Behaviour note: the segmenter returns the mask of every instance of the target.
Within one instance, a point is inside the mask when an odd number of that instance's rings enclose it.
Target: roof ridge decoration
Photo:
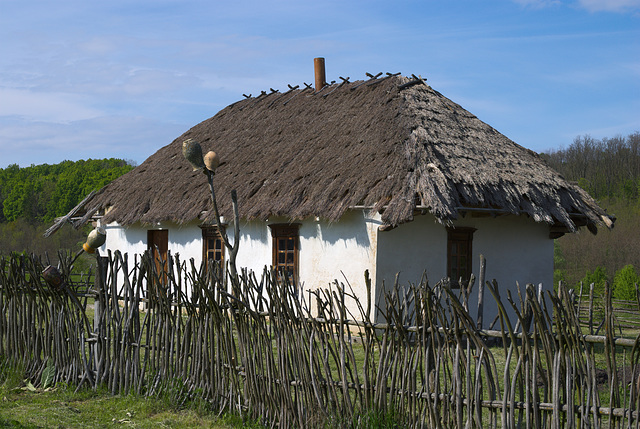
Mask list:
[[[328,93],[327,94],[323,94],[322,97],[325,98],[336,90],[340,88],[345,84],[349,83],[349,81],[350,77],[344,78],[341,76],[338,77],[343,81],[332,90]]]
[[[380,72],[374,75],[366,71],[365,75],[370,79],[361,81],[356,85],[351,87],[350,90],[355,90],[364,85],[371,86],[380,83],[387,79],[401,75],[401,72],[391,73],[386,71],[386,76],[377,79],[384,73]],[[350,83],[356,83],[349,81],[350,77],[346,77],[338,76],[342,81],[335,87],[336,81],[333,81],[317,91],[315,91],[310,95],[320,95],[325,89],[332,88],[328,93],[322,94],[323,99],[327,97],[332,93],[343,86]],[[421,78],[412,73],[413,80],[402,85],[400,89],[402,89],[421,83],[426,85],[426,79]],[[270,92],[262,90],[260,94],[254,99],[255,104],[270,95],[280,91],[276,89],[270,88]],[[299,88],[299,85],[292,86],[291,84],[287,84],[289,89],[283,93],[272,102],[269,107],[273,105],[285,95],[290,93]],[[306,88],[302,90],[313,89],[313,85],[303,82]],[[250,94],[243,93],[242,95],[247,99],[255,98]],[[291,100],[289,99],[282,103],[285,105]],[[291,98],[295,97],[300,93],[296,93]]]

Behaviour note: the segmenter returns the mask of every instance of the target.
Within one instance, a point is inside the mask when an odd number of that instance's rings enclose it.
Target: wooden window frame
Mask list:
[[[473,249],[473,235],[476,229],[469,227],[460,227],[456,228],[447,228],[447,276],[450,280],[451,288],[460,288],[460,277],[465,285],[468,282],[472,273]]]
[[[213,260],[219,263],[221,272],[224,272],[226,257],[226,248],[223,241],[221,232],[216,225],[201,225],[200,227],[202,231],[202,247],[203,255],[202,253],[203,262],[205,262],[205,269],[208,269],[208,263],[210,254],[213,254]],[[214,249],[209,249],[209,240],[214,239]],[[222,233],[224,230],[225,226],[222,226]],[[216,253],[220,257],[216,258]]]
[[[290,280],[293,284],[298,284],[299,268],[299,232],[300,224],[272,224],[267,226],[271,229],[272,243],[272,269],[274,269],[280,280],[283,271],[292,272]],[[285,245],[283,249],[281,245],[283,244],[281,240],[285,240]],[[291,259],[288,258],[291,253]],[[288,248],[290,244],[292,248]],[[284,258],[284,262],[280,261]]]

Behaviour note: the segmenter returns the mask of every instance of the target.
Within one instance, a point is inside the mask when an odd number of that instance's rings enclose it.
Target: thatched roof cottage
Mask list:
[[[612,227],[612,220],[590,196],[546,165],[536,153],[523,148],[426,84],[421,78],[387,74],[352,83],[345,80],[317,88],[307,87],[265,93],[234,103],[186,132],[128,173],[103,188],[85,203],[88,214],[103,213],[100,222],[108,228],[106,248],[132,253],[141,252],[153,244],[199,262],[208,255],[225,260],[213,222],[207,180],[200,171],[194,171],[181,154],[182,141],[190,138],[200,142],[204,151],[215,150],[222,159],[214,177],[220,211],[228,223],[232,217],[230,191],[237,189],[241,221],[238,265],[261,273],[266,265],[288,273],[305,289],[324,287],[334,279],[347,278],[356,291],[364,291],[364,270],[370,271],[376,295],[400,273],[401,282],[418,281],[425,271],[432,283],[448,276],[454,284],[478,271],[480,253],[488,259],[487,279],[496,279],[503,288],[531,282],[551,289],[553,277],[553,238],[585,226],[593,232],[599,226]]]

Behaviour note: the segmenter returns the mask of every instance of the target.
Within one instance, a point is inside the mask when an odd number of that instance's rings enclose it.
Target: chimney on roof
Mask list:
[[[314,58],[315,83],[315,87],[316,91],[318,91],[323,88],[326,84],[325,69],[325,60],[323,57]]]

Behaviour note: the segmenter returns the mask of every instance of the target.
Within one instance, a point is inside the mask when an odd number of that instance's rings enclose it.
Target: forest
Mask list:
[[[548,151],[539,155],[567,179],[577,183],[593,196],[607,212],[616,216],[616,222],[612,230],[601,227],[595,236],[585,229],[576,234],[568,234],[555,240],[555,283],[561,280],[577,288],[582,280],[585,284],[596,283],[596,292],[602,292],[606,280],[612,285],[618,298],[635,296],[634,283],[640,281],[636,270],[640,268],[640,160],[640,131],[629,135],[598,139],[587,136],[579,136],[567,147]],[[57,249],[75,249],[80,247],[88,231],[75,231],[68,225],[46,240],[41,235],[55,218],[66,214],[88,194],[134,168],[131,162],[113,158],[93,160],[67,161],[56,164],[34,165],[22,168],[14,164],[0,170],[0,255],[15,251],[55,255]]]
[[[576,182],[599,202],[600,206],[616,217],[614,228],[610,231],[602,227],[598,229],[598,235],[593,235],[585,229],[576,234],[568,234],[556,240],[555,247],[555,283],[562,280],[577,288],[581,280],[586,286],[594,282],[596,292],[601,293],[604,289],[604,284],[607,280],[613,287],[615,298],[626,299],[635,297],[635,283],[640,283],[637,271],[640,265],[640,132],[635,132],[625,137],[621,136],[600,139],[594,139],[589,136],[576,137],[571,145],[566,148],[554,150],[541,154],[548,164],[558,171],[568,180]]]
[[[25,251],[41,255],[47,252],[54,257],[59,249],[75,249],[85,236],[87,231],[76,231],[68,225],[48,239],[43,239],[42,234],[55,218],[66,214],[93,190],[97,190],[134,167],[130,161],[112,158],[94,160],[66,161],[56,164],[33,165],[22,168],[15,164],[0,170],[0,254],[6,254],[13,251]]]

